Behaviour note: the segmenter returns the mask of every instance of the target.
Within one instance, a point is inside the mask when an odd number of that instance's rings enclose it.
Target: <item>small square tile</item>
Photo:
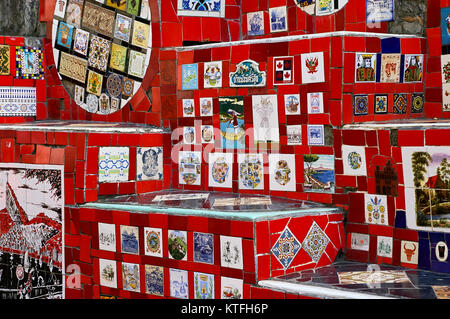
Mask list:
[[[210,264],[214,264],[214,238],[213,234],[209,234],[193,232],[194,240],[194,262],[198,262]]]
[[[78,53],[83,54],[81,55],[87,56],[89,46],[89,42],[90,36],[89,32],[85,31],[81,29],[76,29],[75,31],[73,43],[73,50]]]
[[[310,229],[303,242],[302,247],[316,264],[319,260],[327,247],[330,240],[323,230],[320,228],[316,222],[313,222]]]
[[[128,68],[128,74],[142,79],[144,77],[146,69],[146,55],[142,53],[132,50],[130,50],[130,54]]]
[[[184,270],[174,269],[169,269],[170,283],[170,296],[174,298],[183,299],[189,299],[189,289],[188,272]]]
[[[368,95],[354,95],[353,100],[353,111],[355,116],[362,115],[367,115],[369,106]]]
[[[149,24],[143,23],[139,21],[135,20],[134,23],[133,30],[132,39],[131,43],[136,46],[145,49],[147,49],[149,38],[150,28]]]
[[[43,51],[39,49],[30,48],[22,47],[16,47],[16,78],[23,79],[31,79],[40,80],[44,79],[44,68],[43,64],[44,58]]]
[[[249,36],[255,36],[264,35],[265,31],[264,16],[264,11],[259,11],[257,12],[253,12],[247,13],[247,32]]]
[[[423,76],[423,71],[424,63],[423,59],[424,59],[423,55],[419,55],[413,54],[415,55],[405,55],[404,63],[404,67],[403,82],[405,83],[418,82],[422,82]]]
[[[388,104],[389,98],[388,100],[388,95],[374,95],[374,113],[377,114],[387,114],[388,112]]]
[[[59,24],[56,42],[56,44],[66,49],[71,49],[74,30],[74,27],[63,22],[60,22]]]
[[[145,255],[149,256],[162,257],[163,257],[163,244],[162,229],[156,228],[144,227],[144,247]]]
[[[393,99],[393,113],[396,114],[406,114],[407,112],[407,94],[403,93],[398,93],[400,94],[394,94]]]
[[[149,294],[153,295],[164,296],[164,268],[159,266],[147,265],[145,265],[145,281],[146,293]]]
[[[205,62],[204,65],[204,88],[221,88],[222,86],[223,70],[222,65],[222,61],[216,61],[214,62]]]
[[[109,55],[111,48],[111,42],[103,38],[98,36],[92,35],[89,50],[89,59],[88,57],[89,66],[97,69],[104,72],[107,70]]]
[[[424,102],[425,102],[423,93],[412,93],[411,98],[411,113],[423,113],[424,111]]]
[[[123,253],[134,254],[139,254],[139,227],[121,225],[120,227],[121,245],[121,252]]]
[[[118,13],[116,17],[115,28],[114,33],[114,37],[120,40],[127,42],[129,42],[131,32],[132,24],[132,19],[128,17]]]
[[[182,79],[181,77],[182,85],[182,90],[197,90],[198,88],[198,64],[184,64],[186,65],[182,65]]]
[[[116,261],[111,260],[99,259],[99,267],[100,281],[100,285],[103,286],[113,288],[117,288],[117,268]]]
[[[162,180],[163,176],[163,147],[155,147],[143,148],[139,147],[137,150],[137,155],[136,180],[140,181],[143,180]]]
[[[277,7],[269,8],[270,24],[270,32],[274,33],[275,32],[280,32],[287,31],[288,29],[288,24],[287,7],[285,6],[279,6],[281,7]]]
[[[115,225],[113,224],[98,223],[98,231],[99,249],[102,250],[110,251],[115,252],[116,250],[116,238]]]
[[[113,43],[111,47],[111,56],[109,66],[113,69],[118,71],[125,72],[126,68],[126,64],[127,54],[128,49],[126,47]]]
[[[365,222],[371,224],[375,224],[388,225],[388,215],[387,196],[383,195],[365,194]]]
[[[122,286],[124,290],[136,292],[140,292],[140,268],[138,264],[127,263],[123,262],[122,265]]]
[[[273,57],[273,67],[274,77],[273,81],[274,85],[289,85],[294,83],[294,76],[295,78],[294,69],[294,57],[290,56],[284,57]]]
[[[195,299],[214,299],[215,283],[214,279],[214,275],[210,274],[195,272],[194,273],[194,287]]]
[[[324,126],[322,125],[309,125],[307,126],[308,138],[308,145],[325,145]]]
[[[101,147],[99,151],[98,176],[99,182],[108,182],[129,181],[129,170],[130,164],[129,147]]]
[[[278,239],[275,243],[271,250],[272,253],[285,269],[289,268],[293,260],[302,247],[302,245],[292,233],[287,226],[283,231]]]
[[[187,242],[187,232],[185,231],[169,230],[168,233],[168,246],[169,254],[170,258],[178,260],[187,260],[187,251],[188,247]]]
[[[226,277],[221,277],[221,299],[243,299],[243,280],[241,279],[232,278]]]
[[[243,269],[243,257],[242,242],[242,238],[225,236],[220,236],[220,245],[221,249],[220,253],[221,259],[221,266],[224,267],[239,269]]]

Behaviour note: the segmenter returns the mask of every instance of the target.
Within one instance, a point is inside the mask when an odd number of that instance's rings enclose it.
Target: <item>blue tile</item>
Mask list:
[[[422,231],[418,231],[419,239],[429,239],[429,233],[427,232]]]
[[[419,252],[418,263],[418,267],[422,269],[430,269],[430,253],[429,240],[425,239],[420,239],[420,236],[419,239]]]
[[[381,41],[381,45],[382,53],[401,53],[400,44],[400,39],[398,38],[388,38],[386,39],[382,39]]]
[[[400,64],[400,83],[403,83],[404,79],[404,70],[405,56],[403,55],[401,55]]]
[[[432,243],[436,243],[440,241],[444,241],[445,240],[445,236],[444,233],[432,232],[429,233],[430,239],[430,240]]]
[[[446,262],[432,261],[431,264],[431,270],[438,272],[446,273],[450,274],[450,264]]]
[[[406,228],[406,213],[407,212],[398,210],[397,212],[396,210],[395,221],[395,228]]]
[[[377,54],[376,67],[376,82],[380,82],[381,76],[381,63],[382,65],[381,58],[381,54]]]

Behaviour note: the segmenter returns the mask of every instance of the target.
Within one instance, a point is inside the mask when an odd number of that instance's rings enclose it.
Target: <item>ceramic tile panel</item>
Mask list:
[[[302,244],[302,249],[304,249],[314,262],[318,263],[330,242],[330,239],[314,220]]]
[[[222,88],[223,70],[222,61],[215,61],[213,62],[205,62],[204,65],[204,88]]]
[[[109,53],[111,49],[111,42],[101,37],[97,36],[92,36],[90,41],[89,54],[88,63],[89,61],[89,66],[97,69],[101,71],[106,71],[108,65]]]
[[[201,181],[201,167],[202,159],[201,152],[187,152],[183,151],[179,153],[179,183],[183,185],[200,185]]]
[[[186,117],[195,117],[195,103],[194,99],[182,99],[183,116]]]
[[[10,69],[10,61],[11,57],[10,52],[10,46],[6,45],[0,45],[0,75],[10,75],[11,70]]]
[[[135,264],[122,262],[122,286],[124,290],[136,292],[140,292],[140,268],[138,264]]]
[[[356,250],[369,251],[370,237],[368,234],[354,233],[350,233],[350,248]]]
[[[285,115],[297,115],[301,113],[300,96],[299,94],[285,94],[284,97]]]
[[[304,167],[304,178],[305,180],[303,186],[304,192],[334,193],[335,189],[335,162],[334,156],[330,155],[308,154],[303,155]]]
[[[392,258],[393,254],[393,238],[391,237],[381,236],[377,236],[377,256],[384,257]]]
[[[44,67],[43,63],[44,59],[44,52],[40,49],[24,47],[16,47],[16,78],[25,79],[31,79],[40,80],[44,79]]]
[[[239,269],[243,269],[243,255],[242,242],[242,238],[236,237],[224,236],[220,236],[220,246],[221,266],[224,267]]]
[[[270,190],[289,191],[296,192],[296,176],[295,155],[291,154],[269,154],[269,186]]]
[[[411,283],[408,277],[404,271],[390,270],[381,270],[379,271],[358,271],[342,272],[338,272],[339,280],[340,284],[350,285],[359,284],[376,284],[399,283]]]
[[[206,98],[200,98],[200,116],[212,116],[213,114],[213,98],[209,97],[204,97]]]
[[[253,12],[247,13],[247,32],[249,36],[257,36],[264,35],[265,33],[264,15],[264,11],[256,11],[258,12]]]
[[[168,246],[169,254],[170,258],[178,260],[187,260],[187,252],[188,248],[187,241],[187,232],[185,231],[169,230],[168,233]]]
[[[286,226],[282,233],[273,246],[271,250],[272,253],[280,263],[283,267],[285,269],[289,268],[292,262],[302,247],[302,244],[298,240],[292,233],[290,229]]]
[[[285,6],[281,6],[279,7],[275,7],[269,8],[270,26],[270,31],[271,33],[287,31],[288,29],[288,22],[287,7]]]
[[[221,299],[243,299],[243,280],[241,279],[232,278],[228,277],[221,277]]]
[[[14,117],[18,116],[31,117],[36,116],[37,101],[37,97],[36,88],[32,87],[0,87],[0,117]]]
[[[320,83],[325,81],[324,52],[312,52],[308,53],[301,54],[302,78],[302,84],[313,83]]]
[[[363,115],[367,115],[369,112],[369,100],[368,95],[354,95],[353,98],[353,114],[356,116]]]
[[[99,97],[100,97],[102,93],[103,79],[103,75],[94,71],[89,70],[88,72],[88,76],[86,90],[88,93],[93,94]]]
[[[381,54],[381,73],[380,82],[387,83],[398,83],[400,82],[401,54]]]
[[[418,263],[419,251],[419,247],[418,242],[415,242],[403,240],[402,239],[400,247],[401,251],[400,257],[401,255],[401,262],[407,264],[412,264],[417,265]]]
[[[100,285],[103,286],[113,288],[117,288],[117,265],[116,261],[113,260],[99,259],[99,267],[100,281]]]
[[[162,257],[163,257],[163,238],[162,229],[158,228],[156,228],[144,227],[144,247],[145,255],[149,256]]]
[[[366,19],[367,23],[385,22],[394,20],[394,0],[366,0]]]
[[[229,153],[209,153],[209,186],[212,187],[228,188],[232,188],[233,168],[233,154]]]
[[[189,289],[188,272],[184,270],[174,269],[170,268],[172,269],[169,269],[170,283],[170,296],[174,298],[183,299],[189,299]]]
[[[195,299],[215,299],[215,288],[214,275],[210,274],[195,272],[194,273],[194,289]]]
[[[136,156],[137,160],[136,171],[136,180],[140,181],[143,180],[163,180],[163,147],[152,147],[146,148],[138,147]]]
[[[214,138],[214,127],[211,125],[202,125],[201,128],[201,143],[204,144],[210,144],[214,143],[215,139]]]
[[[313,93],[308,93],[307,96],[308,114],[320,114],[324,112],[323,92],[315,92]]]
[[[129,151],[129,147],[101,147],[99,150],[98,173],[98,179],[100,183],[107,182],[129,181],[130,158]]]
[[[216,1],[209,0],[205,1],[197,0],[177,0],[177,14],[180,16],[218,17],[225,17],[225,0],[214,0]]]
[[[134,22],[131,43],[136,46],[145,49],[149,46],[150,25],[136,20]]]
[[[262,142],[264,143],[269,142],[279,142],[280,138],[279,136],[278,113],[278,104],[277,95],[252,95],[252,103],[254,134],[254,139],[255,143]]]
[[[139,253],[139,228],[134,226],[121,225],[120,228],[121,250],[122,253],[133,254],[138,255]]]
[[[294,84],[295,75],[294,70],[295,72],[294,63],[294,56],[287,56],[285,57],[274,57],[273,60],[274,79],[273,80],[274,85],[289,85]]]
[[[159,266],[147,265],[145,265],[145,281],[146,293],[148,294],[160,296],[164,296],[164,268]]]
[[[120,40],[127,42],[129,43],[132,26],[132,19],[128,17],[121,14],[117,13],[116,17],[114,33],[114,37]]]
[[[388,225],[388,215],[387,196],[383,195],[364,194],[365,212],[365,219],[366,223],[375,224]]]
[[[309,125],[307,126],[308,140],[308,145],[325,145],[325,130],[324,125]]]
[[[450,54],[446,54],[441,56],[441,69],[442,79],[442,83],[450,83]]]
[[[396,114],[406,114],[407,110],[407,104],[408,106],[407,98],[407,94],[401,93],[397,93],[393,95],[393,113]]]
[[[387,114],[388,112],[389,99],[389,95],[385,94],[375,94],[374,97],[374,114]]]
[[[302,145],[302,126],[300,125],[287,125],[286,127],[287,145]]]
[[[72,45],[72,41],[74,32],[74,26],[62,22],[59,23],[58,33],[56,41],[57,45],[67,49],[70,49]]]
[[[229,82],[230,87],[265,87],[267,80],[267,76],[265,71],[260,70],[260,65],[255,61],[249,59],[239,62],[236,66],[236,72],[229,72]]]
[[[377,59],[377,55],[374,53],[356,53],[355,55],[356,59],[355,64],[356,73],[355,78],[355,82],[376,82]]]
[[[80,83],[86,83],[87,73],[88,61],[84,59],[68,54],[64,52],[61,52],[59,64],[59,71],[60,75],[70,78]]]
[[[116,250],[116,231],[115,226],[114,224],[98,223],[98,239],[99,241],[98,246],[100,250],[103,250],[115,252]]]
[[[422,113],[424,112],[425,98],[424,93],[412,93],[411,96],[411,113]]]
[[[112,37],[114,32],[114,27],[115,15],[114,11],[102,7],[86,1],[84,8],[81,28],[96,32],[108,37]]]
[[[343,161],[344,175],[357,176],[367,176],[367,165],[365,153],[365,147],[361,146],[357,146],[343,145],[342,148],[342,157]]]
[[[80,27],[82,17],[83,5],[84,0],[68,0],[68,2],[66,10],[66,21],[70,24],[78,28]]]
[[[90,33],[81,29],[76,29],[74,33],[73,46],[73,50],[78,53],[83,54],[81,55],[87,56],[88,52],[90,36]]]
[[[181,78],[182,86],[182,90],[197,90],[198,88],[198,80],[199,76],[198,71],[198,64],[184,64],[186,65],[182,65]]]
[[[422,82],[423,78],[424,56],[420,54],[415,54],[411,55],[407,54],[404,59],[404,67],[403,82],[407,83],[416,82]]]
[[[193,235],[194,241],[193,245],[194,255],[194,262],[198,262],[210,264],[214,264],[214,235],[210,234],[194,232]]]
[[[245,125],[244,102],[244,98],[240,96],[236,96],[234,97],[219,97],[220,130],[221,132],[221,147],[224,149],[245,149]]]
[[[257,190],[264,189],[264,181],[263,156],[260,152],[256,154],[238,154],[239,181],[239,188],[244,189]]]

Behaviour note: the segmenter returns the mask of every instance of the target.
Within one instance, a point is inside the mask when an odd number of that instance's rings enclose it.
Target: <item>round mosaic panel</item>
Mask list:
[[[66,90],[79,106],[89,112],[106,115],[116,112],[125,106],[138,90],[142,82],[148,67],[151,53],[151,15],[148,0],[58,0],[55,7],[52,30],[53,40],[53,52],[59,75]]]
[[[306,13],[312,15],[318,15],[316,16],[324,15],[328,15],[333,14],[340,10],[347,4],[348,0],[294,0],[298,7]]]

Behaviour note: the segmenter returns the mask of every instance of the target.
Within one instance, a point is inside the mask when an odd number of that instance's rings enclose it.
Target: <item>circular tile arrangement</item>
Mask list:
[[[333,14],[340,10],[347,4],[348,0],[294,0],[298,7],[306,13],[311,15],[315,15],[320,16]]]
[[[67,92],[74,100],[77,105],[89,112],[106,115],[116,112],[126,105],[140,87],[148,67],[151,53],[151,27],[150,23],[151,15],[148,0],[60,0],[56,2],[52,28],[54,58],[60,78]]]

